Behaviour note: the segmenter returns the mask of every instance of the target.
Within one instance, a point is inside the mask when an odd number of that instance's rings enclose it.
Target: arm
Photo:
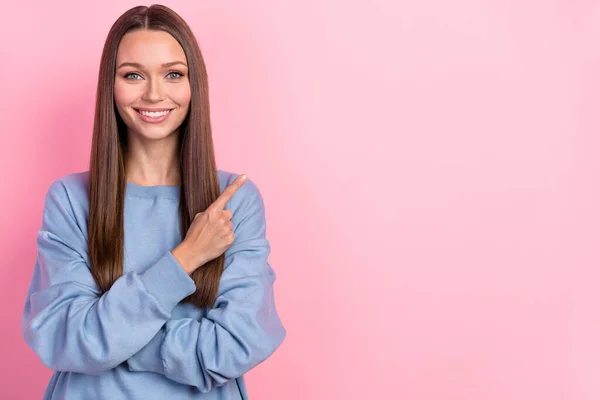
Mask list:
[[[169,252],[142,273],[132,272],[117,279],[111,289],[102,295],[92,276],[87,258],[87,240],[76,221],[66,190],[61,181],[56,181],[49,188],[45,202],[42,225],[37,237],[38,254],[22,317],[22,331],[25,340],[46,366],[54,370],[76,372],[96,375],[113,368],[125,361],[148,343],[171,316],[171,312],[178,302],[195,291],[194,283]]]
[[[168,321],[164,327],[142,350],[127,361],[131,371],[150,371],[160,373],[177,382],[193,386],[202,392],[206,392],[244,374],[270,356],[282,342],[286,334],[275,308],[273,289],[275,275],[267,260],[270,252],[270,245],[266,238],[266,224],[263,200],[257,188],[250,180],[240,190],[249,190],[233,217],[239,220],[235,229],[235,241],[226,252],[225,269],[220,282],[219,293],[214,305],[200,321],[190,318]]]

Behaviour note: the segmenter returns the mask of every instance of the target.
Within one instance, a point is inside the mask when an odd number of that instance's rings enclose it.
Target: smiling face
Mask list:
[[[124,35],[118,47],[114,88],[114,98],[117,110],[128,129],[128,135],[138,135],[141,139],[160,140],[176,132],[187,116],[191,97],[191,89],[188,77],[187,61],[184,50],[176,40],[168,32],[149,30],[135,30]]]

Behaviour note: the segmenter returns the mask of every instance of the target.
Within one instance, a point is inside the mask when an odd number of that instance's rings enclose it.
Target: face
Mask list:
[[[114,100],[119,114],[128,128],[129,135],[137,135],[144,139],[154,140],[161,139],[178,132],[178,128],[187,116],[191,97],[191,90],[188,77],[187,61],[183,48],[169,33],[163,31],[137,30],[124,35],[118,47],[114,88]]]

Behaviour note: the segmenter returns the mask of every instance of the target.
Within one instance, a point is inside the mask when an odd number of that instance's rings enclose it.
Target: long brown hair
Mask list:
[[[118,18],[108,33],[101,58],[98,83],[89,176],[89,203],[88,244],[92,275],[103,292],[108,291],[112,285],[123,273],[124,251],[124,200],[126,185],[125,167],[126,127],[116,110],[114,99],[114,86],[117,50],[122,37],[130,31],[144,29],[165,31],[174,37],[182,47],[187,57],[191,95],[189,114],[180,127],[179,154],[179,163],[181,171],[181,186],[179,212],[182,239],[184,238],[195,215],[205,210],[221,194],[216,164],[210,123],[207,74],[203,58],[197,42],[190,28],[180,16],[170,9],[161,5],[152,5],[151,7],[141,6],[130,9]],[[196,285],[197,291],[183,300],[199,307],[211,306],[215,301],[224,264],[224,254],[196,270],[191,276]]]

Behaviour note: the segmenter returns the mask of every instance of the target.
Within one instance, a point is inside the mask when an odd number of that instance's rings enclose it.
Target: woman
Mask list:
[[[23,313],[23,336],[45,365],[54,371],[43,399],[145,399],[248,399],[242,375],[269,357],[282,342],[286,333],[275,308],[273,293],[274,273],[268,261],[270,247],[266,235],[264,202],[256,185],[244,176],[216,169],[210,126],[207,75],[199,47],[188,25],[173,11],[163,6],[136,7],[123,14],[110,29],[101,59],[90,166],[89,172],[69,174],[51,183],[46,198],[34,272]]]

